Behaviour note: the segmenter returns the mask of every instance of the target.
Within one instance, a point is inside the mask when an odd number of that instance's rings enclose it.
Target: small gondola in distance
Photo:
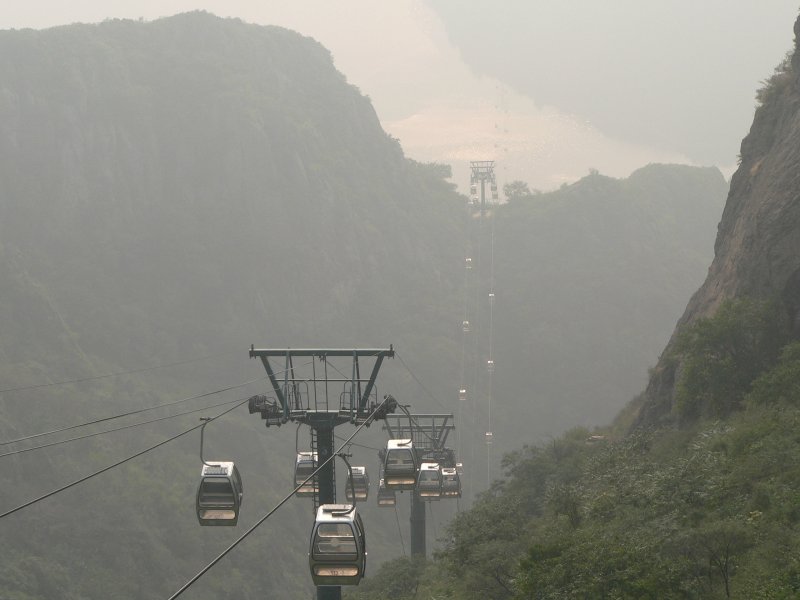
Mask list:
[[[377,503],[379,507],[394,507],[396,504],[396,494],[394,490],[391,490],[386,487],[384,479],[381,479],[379,483],[377,498]]]
[[[317,468],[317,453],[309,451],[297,452],[297,454],[294,471],[294,477],[295,487],[301,486],[295,494],[300,497],[313,497],[318,490],[317,478],[315,477],[303,483]]]
[[[414,446],[411,439],[392,439],[387,441],[384,464],[384,481],[387,488],[393,490],[412,490],[416,487],[418,465]]]
[[[439,500],[442,495],[442,475],[439,463],[435,462],[423,462],[420,466],[417,482],[417,492],[420,498],[427,500]]]
[[[347,477],[345,487],[345,495],[348,502],[353,502],[353,491],[355,491],[355,500],[360,501],[367,500],[369,493],[369,484],[370,486],[369,476],[365,466],[353,466]]]

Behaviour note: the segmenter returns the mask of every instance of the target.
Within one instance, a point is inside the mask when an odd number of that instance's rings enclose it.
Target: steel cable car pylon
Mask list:
[[[267,425],[274,424],[279,425],[291,421],[307,425],[311,428],[312,452],[316,451],[318,464],[316,495],[314,499],[315,519],[319,519],[325,505],[336,505],[334,460],[330,460],[334,451],[334,427],[349,422],[355,425],[369,423],[371,419],[382,419],[397,406],[396,400],[387,394],[383,403],[378,403],[375,381],[384,358],[394,356],[394,348],[384,349],[257,349],[251,345],[249,357],[260,359],[266,371],[277,402],[273,405],[255,402],[251,407],[251,412],[260,412]],[[350,358],[352,362],[351,376],[333,377],[328,376],[327,362],[332,358]],[[341,600],[340,584],[321,584],[317,582],[317,600]],[[312,373],[310,377],[301,377],[293,359],[310,358]],[[360,359],[375,358],[370,376],[362,379]],[[282,381],[277,377],[269,358],[283,359],[284,365]],[[341,394],[334,392],[334,398],[329,397],[330,388],[341,383]],[[317,360],[324,368],[322,377],[317,372]]]
[[[391,438],[387,443],[385,462],[388,461],[390,449],[399,453],[404,447],[413,448],[413,457],[414,468],[422,463],[423,459],[435,461],[444,466],[456,467],[455,456],[452,450],[446,447],[448,435],[455,427],[452,414],[411,414],[404,408],[405,415],[388,415],[385,420],[384,427]],[[416,484],[411,491],[411,511],[410,518],[411,540],[411,556],[426,556],[426,536],[425,501],[420,497]],[[383,478],[387,477],[386,470]],[[405,470],[402,475],[406,475]]]

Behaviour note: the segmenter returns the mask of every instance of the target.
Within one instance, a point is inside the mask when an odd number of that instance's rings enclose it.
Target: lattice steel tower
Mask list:
[[[470,181],[470,201],[471,205],[479,207],[482,215],[485,214],[487,201],[486,196],[486,183],[490,183],[491,195],[491,202],[495,204],[499,201],[497,185],[494,170],[494,161],[470,161],[471,174]],[[478,184],[480,184],[480,196],[478,196]]]

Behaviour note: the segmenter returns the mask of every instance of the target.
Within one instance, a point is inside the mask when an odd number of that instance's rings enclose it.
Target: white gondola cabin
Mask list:
[[[394,490],[391,490],[386,487],[384,479],[381,479],[379,483],[377,499],[378,506],[383,507],[394,507],[396,504],[396,494]]]
[[[384,481],[387,488],[391,490],[413,490],[416,484],[417,476],[417,459],[412,439],[394,439],[387,442],[384,466]]]
[[[203,464],[201,478],[196,497],[196,510],[199,523],[204,526],[236,526],[243,497],[243,486],[238,470],[233,462],[208,462]]]
[[[319,507],[311,537],[309,556],[309,565],[314,585],[319,586],[357,585],[365,574],[366,562],[365,534],[362,520],[354,505],[338,504],[324,504]]]
[[[353,490],[355,493],[355,501],[367,500],[369,491],[369,476],[365,466],[353,466],[347,477],[345,491],[347,501],[353,502]]]
[[[426,500],[438,500],[442,494],[442,475],[439,463],[431,462],[425,462],[420,465],[417,482],[417,492],[420,497]]]
[[[301,486],[295,495],[302,497],[312,497],[318,490],[317,478],[315,477],[303,483],[317,468],[317,453],[308,451],[310,452],[297,452],[294,474],[295,487]]]
[[[460,477],[456,468],[442,468],[442,497],[451,498],[458,498],[462,496]]]

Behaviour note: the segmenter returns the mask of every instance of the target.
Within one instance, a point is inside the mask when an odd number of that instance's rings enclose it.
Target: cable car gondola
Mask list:
[[[357,585],[365,574],[366,560],[365,537],[363,523],[354,505],[338,504],[324,504],[319,507],[311,537],[309,556],[309,565],[314,585],[319,586]]]
[[[396,505],[396,494],[394,490],[391,490],[386,487],[384,479],[380,479],[377,498],[378,507],[392,507]]]
[[[387,442],[384,466],[384,481],[387,488],[391,490],[413,490],[416,484],[417,476],[417,460],[412,439],[394,439]]]
[[[196,510],[199,523],[204,526],[236,526],[243,496],[243,486],[238,470],[233,462],[203,463],[201,478],[196,497]]]
[[[367,500],[369,491],[369,477],[365,466],[353,466],[348,473],[346,482],[345,493],[347,501],[353,502],[353,489],[354,491],[356,500]]]
[[[460,478],[456,468],[441,468],[442,478],[442,497],[452,498],[450,497],[460,498],[462,494]]]
[[[442,475],[439,463],[433,462],[423,462],[420,467],[417,482],[417,492],[421,498],[428,500],[438,500],[442,494]]]
[[[298,452],[295,465],[294,475],[295,487],[301,486],[295,495],[302,497],[312,497],[317,492],[318,488],[317,478],[315,477],[304,484],[303,482],[317,469],[317,456],[316,452]]]

